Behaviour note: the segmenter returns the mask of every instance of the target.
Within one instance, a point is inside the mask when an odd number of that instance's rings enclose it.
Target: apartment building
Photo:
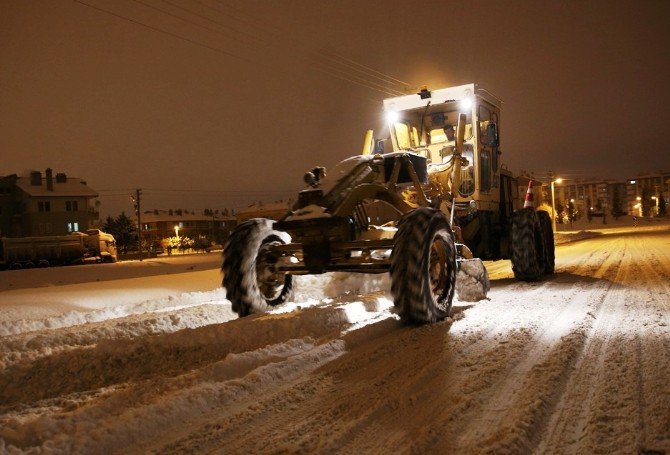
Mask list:
[[[228,216],[218,213],[197,214],[181,210],[155,210],[143,212],[140,218],[142,226],[142,237],[150,242],[157,243],[162,239],[178,235],[196,239],[203,236],[222,244],[237,224],[235,216]]]

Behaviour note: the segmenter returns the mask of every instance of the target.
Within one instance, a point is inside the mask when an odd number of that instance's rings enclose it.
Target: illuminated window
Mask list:
[[[399,149],[406,149],[411,147],[410,129],[408,125],[400,122],[393,123],[393,125]]]
[[[467,161],[469,165],[461,167],[461,182],[459,187],[459,191],[462,196],[469,196],[475,191],[474,158],[474,152],[471,144],[464,147],[462,155]]]
[[[441,142],[445,142],[447,139],[445,134],[443,128],[437,128],[439,129],[434,129],[429,132],[430,140],[430,144],[435,144]]]

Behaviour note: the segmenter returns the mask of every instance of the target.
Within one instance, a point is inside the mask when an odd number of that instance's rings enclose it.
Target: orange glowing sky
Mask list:
[[[586,2],[502,1],[358,1],[80,0],[1,0],[0,11],[0,175],[48,168],[84,179],[101,194],[103,215],[132,211],[132,202],[125,194],[136,188],[145,188],[144,208],[208,208],[242,207],[255,200],[269,201],[292,195],[302,186],[302,173],[316,165],[330,166],[360,150],[366,128],[384,135],[381,102],[388,91],[478,83],[504,99],[501,127],[503,159],[512,170],[552,171],[574,177],[594,176],[623,178],[640,171],[670,168],[666,121],[670,116],[670,51],[670,1],[590,1]],[[388,84],[373,76],[389,76],[397,81]],[[356,71],[359,64],[377,72]]]

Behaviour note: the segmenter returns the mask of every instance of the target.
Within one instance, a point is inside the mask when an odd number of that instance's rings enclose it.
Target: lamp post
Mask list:
[[[550,185],[551,189],[551,193],[552,211],[552,227],[554,232],[556,232],[556,219],[555,198],[555,190],[554,186],[555,182],[560,184],[562,182],[562,178],[558,177],[560,178],[552,179]]]
[[[572,198],[570,200],[571,205],[571,209],[569,211],[570,228],[572,231],[573,225],[573,219],[574,213],[573,213],[575,209],[574,206],[575,200],[576,199]]]
[[[659,205],[658,201],[658,197],[656,196],[651,196],[651,199],[655,201],[655,216],[659,215],[658,214]]]

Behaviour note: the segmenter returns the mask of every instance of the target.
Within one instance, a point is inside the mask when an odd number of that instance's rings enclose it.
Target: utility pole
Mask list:
[[[137,216],[138,240],[138,244],[139,260],[141,261],[143,260],[142,253],[141,224],[141,208],[140,203],[141,193],[141,189],[136,189],[136,204]]]

